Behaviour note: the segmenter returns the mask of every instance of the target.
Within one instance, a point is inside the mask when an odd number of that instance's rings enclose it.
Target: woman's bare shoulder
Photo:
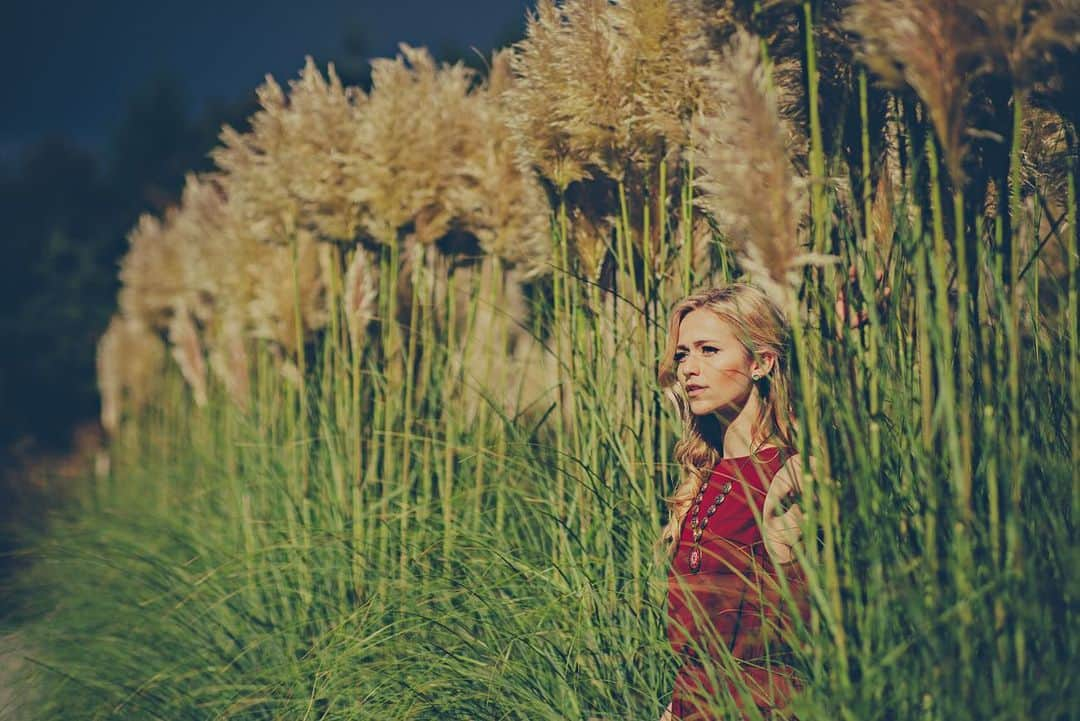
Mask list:
[[[804,467],[803,457],[796,451],[786,458],[784,462],[773,477],[772,484],[776,487],[774,492],[784,495],[801,493],[807,477]],[[810,456],[810,462],[814,458]]]

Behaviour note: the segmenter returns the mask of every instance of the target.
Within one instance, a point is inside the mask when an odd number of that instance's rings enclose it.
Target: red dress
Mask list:
[[[752,693],[753,703],[763,710],[782,709],[799,685],[792,668],[785,663],[786,657],[777,633],[789,619],[776,571],[767,554],[752,508],[760,515],[771,480],[795,450],[768,447],[751,456],[723,459],[714,467],[697,517],[704,520],[707,510],[730,482],[729,491],[708,522],[700,538],[700,561],[697,573],[691,570],[690,554],[693,547],[692,508],[685,518],[669,576],[668,613],[668,638],[681,663],[674,685],[672,712],[683,721],[710,721],[717,718],[713,709],[724,708],[720,693],[730,695],[741,709],[746,703],[731,679],[737,673]],[[805,580],[796,563],[784,564],[784,575],[804,619],[806,615]],[[729,648],[736,667],[729,666],[719,651],[719,643]]]

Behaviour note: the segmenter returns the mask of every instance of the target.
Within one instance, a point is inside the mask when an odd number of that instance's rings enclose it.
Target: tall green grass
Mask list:
[[[33,548],[34,566],[19,582],[29,601],[17,629],[31,659],[12,718],[251,719],[655,719],[667,703],[675,666],[664,637],[665,561],[656,551],[664,500],[679,473],[670,460],[679,425],[655,381],[668,299],[703,284],[733,279],[733,265],[705,273],[690,262],[689,245],[668,222],[667,199],[625,195],[612,246],[614,281],[605,289],[578,275],[562,207],[553,215],[554,273],[532,297],[531,329],[558,361],[557,401],[510,416],[494,397],[475,406],[461,399],[481,391],[484,369],[452,364],[489,331],[472,323],[478,309],[498,304],[491,285],[474,281],[465,317],[435,300],[435,269],[411,277],[407,323],[397,307],[398,250],[388,246],[381,257],[378,337],[355,354],[341,317],[339,276],[331,286],[333,316],[326,332],[301,355],[302,386],[285,384],[268,352],[257,356],[251,405],[241,410],[217,387],[205,407],[194,406],[174,371],[159,399],[113,440],[110,473],[88,482],[84,497]],[[820,181],[830,163],[813,128],[813,247],[838,252],[841,268],[853,265],[870,321],[859,329],[843,328],[834,311],[843,272],[808,269],[799,304],[794,353],[800,451],[815,462],[801,559],[809,577],[812,616],[790,639],[807,685],[792,707],[800,719],[1063,719],[1075,717],[1077,446],[1078,421],[1077,270],[1075,171],[1070,179],[1065,279],[1040,274],[1040,260],[1020,256],[1039,227],[1016,191],[1010,210],[969,223],[939,169],[940,147],[924,127],[902,130],[908,173],[897,192],[891,264],[875,266],[865,224],[843,220],[842,207],[873,202],[867,185],[855,199],[839,196]],[[632,247],[630,217],[643,217],[642,239],[658,224],[661,247]],[[1048,316],[1036,299],[1053,284],[1061,308]],[[969,268],[980,276],[980,299],[967,296]],[[889,302],[877,303],[874,286],[892,288]],[[483,267],[496,280],[503,270],[489,257]],[[678,214],[691,216],[688,192]],[[722,237],[715,252],[729,261]]]

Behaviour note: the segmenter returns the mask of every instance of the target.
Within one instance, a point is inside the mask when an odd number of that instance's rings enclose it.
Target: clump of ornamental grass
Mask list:
[[[288,243],[297,230],[306,229],[314,235],[341,241],[352,241],[360,223],[361,208],[354,196],[354,187],[341,156],[354,149],[357,108],[364,103],[362,93],[343,87],[331,63],[325,79],[309,56],[299,78],[290,82],[288,93],[269,75],[256,92],[261,107],[250,119],[250,131],[242,134],[226,126],[221,135],[222,146],[213,151],[212,157],[223,175],[222,182],[230,200],[260,208],[265,216],[257,221],[258,235],[267,242]]]
[[[1023,260],[1043,249],[1040,240],[1029,235],[1030,218],[1040,217],[1049,196],[1054,195],[1058,222],[1063,222],[1069,159],[1076,154],[1061,143],[1072,103],[1062,102],[1061,94],[1080,47],[1080,5],[1073,0],[1038,2],[1015,0],[991,3],[972,0],[942,3],[859,1],[852,4],[844,25],[858,36],[858,55],[883,87],[895,91],[912,106],[916,97],[925,110],[941,150],[949,178],[940,184],[952,189],[954,214],[936,221],[951,229],[950,242],[957,250],[958,294],[966,297],[969,287],[976,298],[975,318],[990,312],[984,305],[993,301],[978,290],[984,279],[977,269],[979,255],[992,251],[993,242],[986,235],[972,239],[965,217],[1004,218],[1004,241],[1007,258],[1002,272],[1011,286],[1025,273]],[[923,188],[915,186],[915,196],[924,207],[935,207]],[[1051,263],[1059,279],[1067,275],[1061,262]],[[909,121],[908,137],[918,136]],[[1047,226],[1041,237],[1054,237]],[[1025,205],[1036,206],[1035,212],[1025,212]],[[1064,284],[1053,285],[1064,293]]]
[[[925,105],[954,183],[965,181],[964,160],[970,141],[1006,124],[989,118],[992,114],[1013,114],[988,88],[983,79],[995,76],[1021,98],[1030,92],[1051,105],[1067,60],[1080,48],[1080,5],[1073,0],[1043,2],[959,0],[947,3],[927,3],[911,1],[856,0],[847,12],[844,25],[858,36],[858,59],[866,65],[886,89],[898,90],[910,88]]]
[[[134,417],[155,398],[165,354],[164,346],[158,333],[147,327],[141,319],[115,314],[98,343],[96,360],[99,392],[101,397],[101,425],[110,433],[115,433],[124,417]]]
[[[251,289],[245,311],[252,336],[275,342],[290,357],[297,357],[303,346],[328,320],[327,277],[334,259],[318,233],[348,234],[353,225],[349,219],[355,212],[343,193],[333,171],[334,152],[339,150],[354,119],[351,94],[347,95],[331,69],[329,82],[324,81],[309,59],[299,81],[293,81],[289,96],[270,76],[257,92],[261,107],[250,120],[251,131],[241,134],[227,127],[222,134],[223,145],[211,154],[221,172],[231,243],[253,251],[252,241],[261,244],[250,265],[242,265],[237,271],[251,275]]]
[[[505,118],[507,103],[503,93],[511,82],[506,69],[505,55],[496,54],[486,83],[462,63],[438,65],[427,50],[403,45],[397,58],[372,61],[372,88],[356,117],[352,147],[360,150],[342,154],[341,159],[352,182],[352,195],[365,207],[361,223],[367,235],[378,245],[397,246],[400,257],[425,258],[425,252],[410,250],[411,243],[434,247],[460,264],[474,262],[486,253],[497,256],[509,265],[520,265],[525,278],[547,273],[549,257],[548,208],[534,176],[519,169]]]
[[[836,176],[846,174],[854,187],[868,174],[871,184],[876,181],[882,156],[886,151],[884,124],[887,111],[887,94],[877,87],[860,85],[861,68],[855,60],[851,32],[842,22],[852,0],[825,0],[808,5],[794,0],[780,0],[764,3],[741,0],[705,0],[710,49],[721,53],[735,32],[748,32],[759,38],[776,92],[778,112],[799,139],[792,147],[793,158],[802,172],[810,167],[809,152],[813,121],[820,130],[814,140],[831,163],[828,171]],[[811,66],[815,72],[819,112],[812,122],[810,104],[812,94],[806,80]],[[865,169],[862,154],[864,141],[868,146],[872,162]],[[864,121],[859,104],[864,101],[869,111]],[[828,182],[836,184],[839,178],[835,177]]]
[[[507,390],[518,386],[524,361],[514,353],[530,346],[528,308],[524,302],[522,283],[533,282],[550,271],[550,208],[534,173],[519,166],[506,120],[509,87],[513,86],[505,53],[496,53],[485,81],[464,65],[438,65],[426,50],[403,45],[398,58],[373,61],[372,87],[356,123],[356,146],[365,150],[342,156],[348,173],[355,181],[354,196],[364,204],[363,227],[378,247],[394,246],[399,265],[397,292],[402,296],[396,310],[402,323],[430,353],[435,339],[410,325],[423,322],[413,308],[433,314],[434,328],[460,351],[452,355],[452,374],[465,378],[463,387],[449,393],[468,395],[467,407],[475,410],[486,396],[500,398],[499,405],[511,410],[519,405]],[[358,254],[346,285],[350,289],[373,275],[372,264]],[[353,291],[350,307],[360,307],[367,292]],[[355,327],[353,338],[361,339],[361,329]]]
[[[377,59],[372,62],[372,88],[362,117],[354,129],[356,146],[363,149],[361,153],[344,158],[347,173],[353,182],[353,196],[370,208],[363,221],[370,236],[380,243],[389,245],[402,243],[409,234],[419,243],[432,243],[448,233],[455,216],[443,201],[449,186],[452,162],[469,154],[476,137],[471,128],[468,93],[474,79],[474,72],[460,63],[440,68],[426,50],[403,45],[396,59]]]
[[[573,0],[560,4],[542,0],[528,19],[526,38],[516,46],[512,66],[517,80],[508,95],[514,113],[510,121],[520,146],[521,160],[540,174],[554,200],[565,203],[572,252],[588,278],[597,279],[608,255],[618,218],[623,218],[639,258],[644,256],[643,221],[646,203],[655,206],[665,197],[664,207],[654,207],[651,233],[660,233],[661,217],[674,211],[679,194],[681,151],[690,140],[690,119],[699,99],[700,87],[695,69],[704,62],[706,46],[701,6],[697,1],[631,0],[615,3],[592,0]],[[667,179],[661,184],[661,168]]]
[[[183,290],[180,294],[196,319],[205,324],[210,322],[226,294],[228,260],[236,258],[235,251],[221,236],[228,219],[225,193],[218,175],[188,173],[176,211],[171,220],[170,235],[179,259],[179,280]]]
[[[355,178],[349,175],[345,159],[351,154],[363,151],[356,131],[360,118],[365,112],[366,97],[360,89],[343,86],[332,63],[328,65],[325,79],[309,56],[299,78],[291,82],[287,102],[288,109],[281,119],[290,132],[279,148],[288,153],[288,158],[282,160],[282,169],[290,172],[289,189],[302,205],[300,225],[322,239],[351,245],[362,233],[362,220],[366,207],[357,197]]]
[[[737,32],[720,61],[711,67],[706,77],[715,99],[716,114],[702,113],[697,120],[695,164],[702,174],[696,181],[696,202],[714,218],[718,228],[734,249],[744,272],[786,309],[792,309],[793,294],[801,283],[801,269],[807,265],[821,265],[831,258],[808,251],[808,204],[806,179],[798,174],[789,153],[794,134],[779,114],[775,94],[762,58],[759,40],[746,32]]]
[[[469,115],[472,119],[471,132],[477,136],[472,152],[449,164],[454,177],[447,190],[447,203],[461,211],[460,225],[473,235],[483,250],[518,268],[518,275],[523,279],[530,279],[550,273],[551,253],[550,219],[551,208],[534,171],[520,166],[517,155],[518,147],[508,122],[513,112],[510,99],[515,83],[510,67],[510,50],[502,50],[493,54],[486,81],[470,93]]]
[[[168,322],[173,306],[185,291],[181,269],[181,250],[173,241],[170,230],[177,210],[170,207],[162,220],[146,213],[140,217],[136,226],[128,235],[129,249],[120,262],[119,276],[121,283],[118,298],[120,310],[126,317],[139,321],[149,328],[164,329]]]
[[[171,347],[171,354],[191,388],[198,406],[204,405],[207,397],[205,357],[199,332],[190,309],[205,299],[191,283],[190,274],[186,273],[185,260],[198,251],[186,243],[190,239],[182,234],[182,220],[187,213],[184,206],[168,208],[162,221],[145,214],[130,235],[130,249],[121,261],[119,303],[122,315],[150,332],[166,334]]]
[[[230,397],[241,406],[247,402],[250,368],[248,308],[255,284],[249,269],[257,264],[261,244],[243,228],[234,228],[231,222],[230,207],[222,186],[220,174],[188,174],[178,212],[174,220],[173,235],[179,248],[186,304],[201,329],[210,371],[223,383]]]
[[[846,26],[860,37],[858,59],[870,69],[884,87],[895,90],[910,87],[924,103],[944,152],[945,162],[953,178],[962,179],[962,162],[968,141],[965,111],[971,99],[971,86],[977,72],[983,70],[977,44],[970,39],[975,17],[962,3],[925,3],[912,0],[893,2],[864,0],[852,4],[845,18]]]
[[[206,358],[199,332],[187,307],[181,305],[174,308],[167,331],[171,355],[176,362],[185,380],[191,389],[196,406],[205,406],[207,399],[207,377]]]

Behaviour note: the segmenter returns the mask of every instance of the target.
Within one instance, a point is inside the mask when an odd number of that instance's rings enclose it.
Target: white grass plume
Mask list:
[[[696,181],[697,203],[712,216],[737,253],[744,270],[785,308],[790,308],[791,291],[799,286],[802,266],[829,262],[831,257],[805,252],[807,200],[806,181],[795,172],[789,148],[793,136],[778,114],[775,95],[769,84],[757,39],[741,31],[735,35],[729,50],[706,74],[715,111],[704,110],[699,119],[695,159],[702,176]]]
[[[148,402],[157,388],[165,353],[164,346],[158,334],[150,329],[139,319],[117,314],[112,317],[106,330],[98,343],[96,361],[98,384],[101,400],[101,422],[106,431],[115,435],[125,415],[136,415]]]

